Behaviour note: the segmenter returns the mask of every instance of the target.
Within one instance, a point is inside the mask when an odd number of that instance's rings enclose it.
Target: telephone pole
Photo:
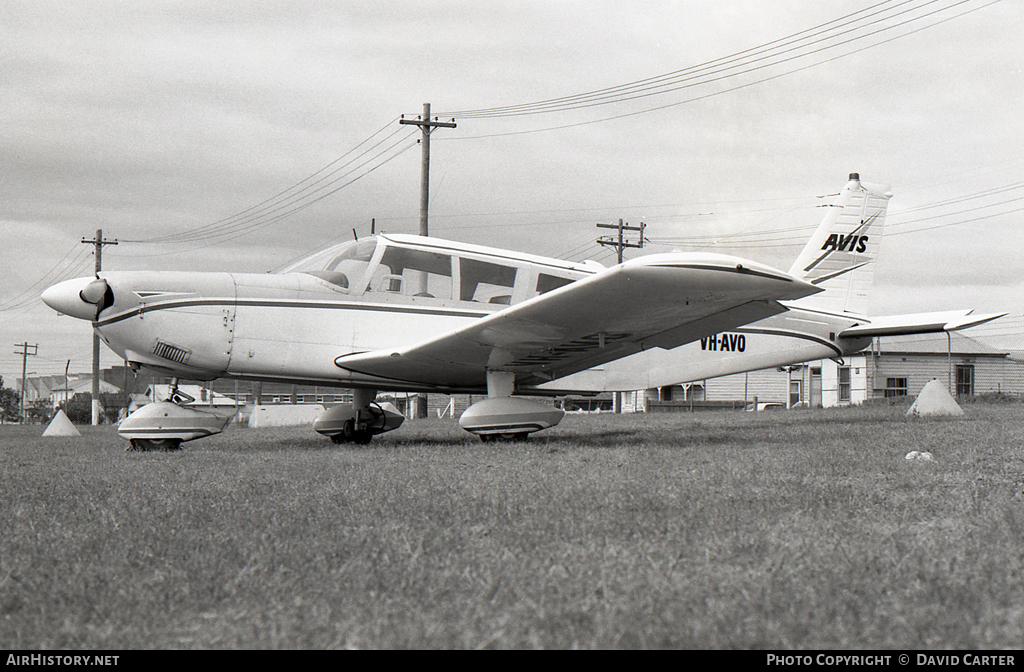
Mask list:
[[[453,119],[449,122],[441,122],[435,119],[431,119],[430,103],[424,103],[421,119],[405,119],[404,115],[398,122],[403,125],[414,125],[420,127],[422,133],[421,142],[421,183],[420,206],[419,235],[424,236],[429,236],[428,220],[429,200],[430,134],[437,127],[450,128],[455,128],[456,124]],[[415,418],[427,418],[427,395],[418,393],[415,397],[416,410],[412,413]],[[424,271],[418,279],[419,285],[415,293],[427,293],[427,277]]]
[[[623,262],[623,249],[628,248],[635,248],[640,249],[644,247],[644,233],[646,224],[642,222],[639,226],[631,226],[618,219],[618,225],[597,223],[598,228],[617,230],[617,237],[603,236],[597,239],[597,243],[603,246],[616,248],[618,265]],[[615,391],[613,395],[613,412],[617,414],[622,413],[622,391]],[[639,232],[639,240],[635,244],[624,241],[624,235],[626,231]]]
[[[399,123],[403,125],[412,125],[419,126],[422,132],[421,143],[421,185],[419,235],[428,236],[429,180],[430,152],[430,134],[436,127],[457,128],[454,119],[450,122],[441,122],[431,118],[430,114],[431,103],[424,103],[422,117],[417,120],[401,118]]]
[[[625,224],[622,219],[618,219],[618,224],[609,224],[597,223],[596,226],[600,228],[617,230],[617,237],[605,236],[600,237],[595,241],[600,245],[608,247],[615,247],[617,251],[617,263],[621,264],[623,261],[623,250],[626,248],[643,248],[645,241],[644,237],[645,225],[643,222],[638,226],[632,226]],[[635,243],[631,243],[624,241],[624,231],[640,232],[639,241]]]
[[[38,351],[38,344],[29,345],[27,341],[21,344],[15,344],[15,347],[21,347],[21,351],[15,351],[15,354],[19,354],[23,356],[22,386],[21,393],[20,407],[19,424],[24,424],[25,420],[25,398],[27,387],[27,356],[36,356]],[[33,350],[29,351],[30,347]]]
[[[100,353],[100,339],[94,327],[93,336],[92,380],[91,393],[92,398],[91,407],[91,425],[100,425],[99,375],[100,367],[99,361]],[[117,240],[103,240],[102,229],[97,229],[95,239],[91,240],[83,238],[81,243],[95,245],[95,257],[94,272],[97,279],[102,268],[102,249],[104,245],[118,245]]]

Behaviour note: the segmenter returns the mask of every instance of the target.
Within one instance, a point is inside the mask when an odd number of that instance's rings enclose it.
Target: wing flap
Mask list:
[[[670,348],[786,310],[776,302],[806,296],[821,291],[817,287],[769,267],[724,255],[676,253],[641,257],[495,313],[459,329],[406,347],[342,356],[334,360],[338,366],[353,372],[388,379],[453,387],[481,387],[485,382],[487,369],[514,371],[520,383],[539,383],[570,374],[653,347]]]

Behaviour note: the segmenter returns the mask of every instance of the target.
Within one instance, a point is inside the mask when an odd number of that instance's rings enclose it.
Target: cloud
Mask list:
[[[463,2],[285,3],[113,2],[67,3],[13,0],[4,5],[5,39],[0,45],[0,97],[5,111],[0,138],[0,199],[16,270],[1,288],[16,295],[95,228],[122,238],[143,238],[208,225],[263,201],[326,165],[402,113],[417,114],[428,100],[436,112],[538,101],[627,83],[728,55],[864,8],[867,2],[820,3],[807,0],[770,7],[762,3]],[[596,221],[646,216],[651,230],[678,236],[814,225],[818,212],[787,212],[789,200],[836,192],[853,170],[869,181],[894,184],[894,206],[925,204],[1019,179],[1023,128],[1019,122],[1022,18],[1014,3],[1000,3],[915,35],[758,85],[626,119],[535,134],[469,138],[586,121],[687,99],[684,91],[608,108],[503,120],[458,119],[459,129],[437,131],[432,156],[432,218],[440,233],[462,240],[552,254],[588,243]],[[393,230],[416,231],[419,162],[414,149],[336,195],[284,221],[215,247],[120,247],[108,257],[112,265],[267,270],[288,256],[367,224],[372,216]],[[1008,217],[987,228],[970,227],[970,244],[926,245],[946,235],[905,236],[918,247],[893,240],[901,255],[882,284],[961,282],[981,265],[981,287],[1014,286],[1020,274],[1007,257],[1015,221]],[[690,210],[653,207],[668,204],[704,204],[720,214],[712,226],[679,218]],[[746,249],[753,258],[787,267],[799,244],[794,249],[769,247]],[[937,184],[959,174],[997,164],[1003,167],[971,184]],[[777,201],[764,213],[735,213],[735,201]],[[7,332],[16,341],[25,320]]]

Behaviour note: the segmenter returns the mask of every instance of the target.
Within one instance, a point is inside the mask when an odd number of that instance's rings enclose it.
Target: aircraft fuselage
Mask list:
[[[331,386],[372,386],[386,390],[396,383],[361,376],[335,366],[334,359],[340,355],[385,347],[398,347],[430,333],[442,333],[495,311],[503,306],[445,306],[437,299],[378,294],[354,298],[333,290],[330,283],[306,274],[261,274],[113,272],[102,274],[116,297],[114,305],[106,309],[94,326],[106,344],[125,360],[185,378],[199,379],[230,378],[261,380],[284,380]]]
[[[321,279],[307,274],[268,274],[113,272],[103,274],[116,300],[94,325],[107,346],[129,362],[190,379],[284,380],[314,385],[402,390],[431,389],[407,382],[375,378],[339,368],[333,361],[340,355],[403,346],[432,334],[445,333],[501,309],[498,305],[372,293],[361,296],[348,296]],[[670,350],[655,348],[536,387],[538,393],[643,389],[801,361],[842,356],[863,349],[870,339],[836,339],[836,334],[856,322],[846,316],[806,311],[793,307],[790,311]],[[484,388],[446,390],[452,392],[483,393]]]

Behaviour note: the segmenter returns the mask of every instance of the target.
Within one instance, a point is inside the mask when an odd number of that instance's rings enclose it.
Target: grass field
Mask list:
[[[81,439],[42,439],[40,427],[0,426],[0,649],[521,647],[842,648],[1024,647],[1024,405],[970,404],[961,419],[906,419],[905,406],[760,413],[725,412],[642,416],[568,416],[560,426],[522,443],[482,444],[445,419],[412,422],[366,447],[338,448],[310,431],[233,429],[170,454],[128,454],[111,427],[85,428]],[[907,462],[903,456],[911,449],[932,451],[935,463]]]

